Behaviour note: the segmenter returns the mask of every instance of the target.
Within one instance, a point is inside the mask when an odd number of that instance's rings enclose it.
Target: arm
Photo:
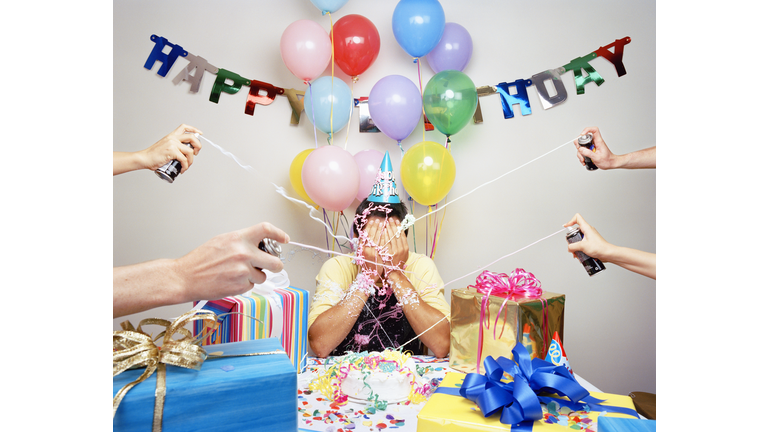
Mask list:
[[[422,289],[417,288],[401,269],[404,269],[409,253],[406,236],[402,233],[399,238],[395,236],[397,224],[397,219],[390,219],[387,229],[386,237],[391,239],[389,250],[392,255],[392,261],[397,269],[384,273],[398,300],[403,306],[403,311],[411,326],[417,335],[421,334],[420,339],[438,358],[447,357],[450,347],[450,324],[447,319],[443,319],[446,315],[428,303],[423,294],[425,286],[433,285],[440,288],[437,292],[442,293],[443,283],[434,267],[434,263],[428,262],[434,270],[430,275],[422,274],[415,275],[415,285]],[[436,326],[423,334],[422,333],[438,322]]]
[[[181,258],[156,260],[138,264],[113,268],[113,317],[118,317],[162,306],[202,300],[212,300],[240,294],[253,287],[254,283],[263,283],[267,276],[255,267],[277,272],[282,271],[283,265],[280,259],[258,249],[258,243],[265,238],[271,238],[281,243],[288,243],[289,236],[269,223],[262,223],[251,227],[215,237]]]
[[[581,136],[591,132],[593,136],[594,151],[579,145],[577,141],[574,141],[577,151],[577,156],[582,165],[585,165],[584,157],[589,157],[597,167],[604,170],[617,169],[633,169],[656,168],[656,146],[622,155],[617,155],[611,152],[601,135],[600,130],[596,127],[587,127],[581,132]]]
[[[140,169],[148,169],[153,171],[174,159],[179,161],[182,166],[180,173],[185,172],[193,162],[194,155],[198,154],[201,148],[199,140],[195,137],[194,133],[203,134],[199,130],[191,126],[182,124],[175,130],[148,148],[135,152],[113,152],[113,176]],[[189,143],[194,147],[190,148],[183,143]]]
[[[318,316],[310,326],[308,332],[308,342],[314,353],[319,357],[327,357],[344,339],[352,329],[367,301],[369,294],[364,288],[373,284],[359,277],[352,284],[339,301],[326,309]],[[328,294],[320,292],[321,288],[330,289],[326,284],[335,284],[321,271],[318,280],[316,297]]]
[[[571,226],[578,223],[584,236],[582,241],[574,243],[568,245],[568,251],[575,255],[575,251],[580,251],[591,257],[599,259],[602,261],[618,265],[626,269],[650,278],[656,279],[656,254],[625,247],[617,246],[609,243],[577,213],[565,226]]]
[[[313,311],[319,309],[323,310],[314,321],[309,323],[308,338],[309,345],[318,357],[327,357],[344,339],[352,329],[366,303],[375,283],[380,277],[383,267],[379,265],[372,264],[366,261],[379,262],[379,257],[375,247],[380,238],[381,228],[379,221],[375,219],[367,223],[360,236],[359,256],[366,260],[361,263],[355,280],[351,281],[338,266],[338,260],[329,260],[323,266],[317,278],[315,300],[312,306]],[[332,293],[334,289],[338,290],[337,294]],[[312,310],[309,315],[314,315]]]

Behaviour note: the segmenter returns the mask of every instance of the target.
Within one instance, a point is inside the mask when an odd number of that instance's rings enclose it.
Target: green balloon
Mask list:
[[[427,118],[439,131],[447,136],[453,135],[465,127],[473,116],[478,102],[477,90],[471,79],[462,72],[454,70],[444,70],[433,76],[426,85],[423,96],[423,104]]]

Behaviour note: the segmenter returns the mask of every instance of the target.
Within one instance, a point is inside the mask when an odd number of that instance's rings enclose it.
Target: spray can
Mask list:
[[[606,269],[603,263],[598,259],[590,257],[582,252],[577,250],[576,255],[589,275],[592,276]],[[575,243],[581,241],[583,238],[583,234],[577,223],[569,228],[566,239],[569,244]]]
[[[156,170],[155,172],[158,177],[172,184],[180,172],[181,168],[181,163],[177,160],[172,160]],[[184,143],[191,148],[194,148],[190,143]]]
[[[581,147],[585,147],[591,149],[589,150],[594,150],[593,137],[592,133],[588,133],[585,135],[583,135],[578,138],[578,143]],[[597,170],[598,168],[592,161],[590,157],[585,157],[585,161],[586,169],[591,171],[592,170]]]
[[[258,248],[263,251],[272,255],[278,258],[281,258],[281,248],[279,243],[272,239],[266,238],[259,242]],[[255,267],[259,270],[263,270],[261,268]]]

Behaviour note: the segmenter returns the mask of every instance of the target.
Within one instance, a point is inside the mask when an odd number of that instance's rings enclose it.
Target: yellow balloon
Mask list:
[[[304,188],[302,180],[302,169],[305,161],[309,155],[314,149],[308,149],[299,153],[294,159],[291,164],[289,172],[291,185],[298,194],[300,198],[315,207],[319,206],[309,197]]]
[[[434,205],[445,198],[453,185],[456,171],[455,162],[449,151],[443,146],[437,143],[429,141],[423,141],[410,148],[403,156],[401,164],[401,180],[404,188],[415,201],[423,205]]]

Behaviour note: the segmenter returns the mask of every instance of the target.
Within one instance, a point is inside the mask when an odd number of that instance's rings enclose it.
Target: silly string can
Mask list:
[[[576,255],[589,275],[592,276],[606,269],[603,263],[598,259],[590,257],[582,252],[577,250]],[[569,227],[566,239],[569,244],[578,242],[583,239],[583,234],[578,224]]]
[[[279,243],[272,239],[266,238],[260,242],[258,246],[259,249],[276,257],[282,259],[281,254],[281,248]],[[261,268],[255,267],[259,270],[263,270]]]
[[[181,168],[181,163],[176,159],[170,161],[155,171],[156,175],[160,178],[172,184],[180,172]],[[193,148],[192,144],[187,143],[183,143],[191,148]]]
[[[585,135],[583,135],[578,138],[578,143],[581,147],[585,147],[590,149],[594,151],[593,137],[592,133],[588,133]],[[587,170],[597,170],[598,168],[592,161],[590,157],[585,157],[585,164]]]

